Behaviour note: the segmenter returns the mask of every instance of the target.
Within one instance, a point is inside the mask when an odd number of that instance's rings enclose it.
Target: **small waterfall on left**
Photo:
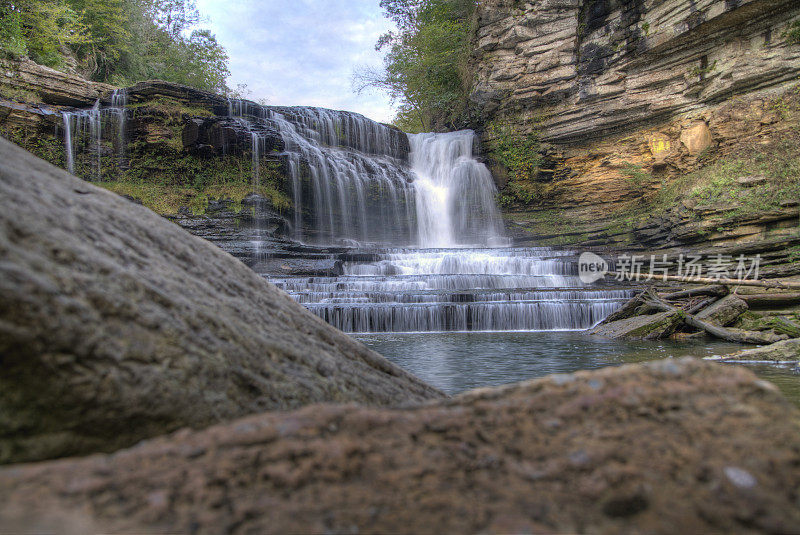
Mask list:
[[[83,178],[98,181],[103,177],[103,147],[104,133],[114,132],[114,137],[109,139],[115,147],[117,170],[124,166],[126,138],[126,112],[127,96],[124,89],[118,89],[111,94],[111,107],[102,107],[99,98],[91,109],[67,111],[62,112],[62,118],[67,170],[73,174],[81,174]],[[79,163],[83,164],[79,170],[75,165]]]

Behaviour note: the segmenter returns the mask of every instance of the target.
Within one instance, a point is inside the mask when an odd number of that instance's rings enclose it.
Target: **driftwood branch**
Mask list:
[[[709,334],[718,338],[732,342],[752,344],[770,344],[785,338],[783,337],[777,337],[771,334],[739,330],[727,329],[698,319],[692,315],[667,303],[657,296],[651,288],[644,295],[644,299],[648,304],[654,308],[665,311],[672,311],[681,314],[684,323],[689,326],[704,331]]]
[[[731,286],[754,286],[768,288],[791,289],[800,289],[800,282],[784,282],[760,280],[740,279],[719,279],[700,277],[687,277],[668,275],[658,275],[646,280],[655,282],[662,281],[676,281],[681,282]],[[629,274],[617,272],[607,272],[605,276],[626,277]],[[649,277],[648,273],[641,273],[640,277]]]
[[[682,299],[682,298],[698,296],[708,296],[723,297],[729,293],[727,286],[716,284],[714,285],[706,286],[679,291],[667,294],[662,296],[663,299],[668,300]]]
[[[796,305],[800,304],[800,293],[796,292],[790,293],[759,294],[741,295],[737,296],[746,302],[750,308],[767,308]]]
[[[687,314],[695,314],[699,312],[708,306],[719,300],[719,297],[709,297],[702,300],[698,303],[685,310]]]

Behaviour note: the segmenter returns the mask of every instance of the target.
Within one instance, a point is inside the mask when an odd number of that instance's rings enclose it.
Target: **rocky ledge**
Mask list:
[[[0,464],[117,449],[184,426],[201,427],[264,410],[294,408],[314,402],[328,401],[396,405],[440,397],[440,393],[320,320],[234,258],[143,207],[82,181],[0,138],[0,364]]]
[[[0,523],[6,527],[80,533],[90,532],[273,533],[647,533],[790,533],[800,524],[795,488],[800,484],[800,414],[769,385],[748,371],[686,359],[559,375],[501,388],[477,390],[449,400],[402,410],[326,405],[249,417],[201,431],[182,431],[117,453],[0,469]]]

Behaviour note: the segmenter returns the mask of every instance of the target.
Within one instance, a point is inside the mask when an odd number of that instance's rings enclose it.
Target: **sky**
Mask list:
[[[265,98],[270,105],[307,105],[359,112],[374,120],[388,122],[395,115],[389,97],[376,90],[368,90],[359,95],[352,88],[352,72],[361,66],[378,67],[382,66],[382,55],[373,48],[379,36],[391,28],[391,22],[384,18],[378,0],[197,0],[197,7],[206,20],[201,26],[209,28],[228,52],[231,75],[228,85],[235,89],[238,83],[245,83],[250,93],[246,98],[257,101]]]

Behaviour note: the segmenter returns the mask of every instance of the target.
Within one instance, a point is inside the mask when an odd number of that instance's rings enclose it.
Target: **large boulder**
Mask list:
[[[249,417],[201,431],[181,431],[117,453],[0,469],[0,525],[22,532],[213,533],[791,533],[800,525],[796,491],[800,483],[800,413],[771,386],[747,370],[696,361],[671,360],[556,376],[505,387],[474,391],[450,400],[399,410],[323,404],[290,412],[276,412]]]
[[[0,139],[0,404],[0,464],[116,449],[184,426],[201,427],[263,410],[295,408],[313,402],[329,401],[389,405],[418,402],[443,395],[319,319],[229,255],[140,206],[83,181]]]

